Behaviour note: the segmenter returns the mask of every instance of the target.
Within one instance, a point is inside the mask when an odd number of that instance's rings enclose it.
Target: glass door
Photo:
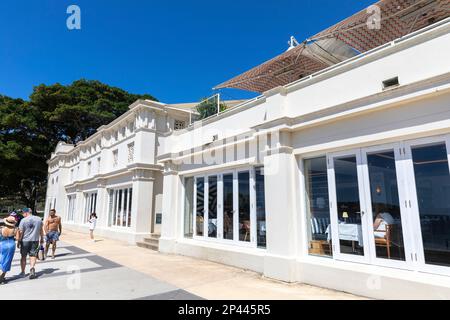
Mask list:
[[[236,211],[234,201],[234,182],[233,173],[222,174],[222,205],[223,211],[222,218],[223,216],[221,229],[223,239],[228,240],[234,240],[234,227],[235,213]]]
[[[419,269],[435,273],[450,274],[450,180],[449,153],[450,149],[449,136],[419,140],[405,143],[405,150],[409,183],[410,200],[408,202],[415,225],[415,242],[416,250],[411,255],[416,262]]]
[[[195,180],[193,187],[193,238],[228,243],[233,243],[248,247],[257,247],[256,235],[258,230],[260,234],[265,232],[265,226],[261,223],[263,227],[257,228],[256,202],[255,169],[244,169],[193,177],[191,178]],[[266,217],[260,216],[261,221]],[[261,180],[258,185],[261,187]]]
[[[334,257],[337,259],[360,262],[367,261],[369,253],[367,234],[368,216],[366,213],[361,154],[360,150],[343,153],[338,153],[329,155],[327,160],[328,164],[328,174],[331,218],[331,222],[326,231],[328,239],[332,244]]]
[[[207,229],[209,238],[217,238],[218,230],[218,179],[217,175],[213,175],[208,177],[208,197],[207,220]]]
[[[194,200],[195,213],[194,224],[194,237],[203,237],[205,233],[205,225],[204,221],[205,217],[205,177],[195,177]]]
[[[401,144],[392,144],[362,149],[362,155],[364,179],[365,188],[366,210],[368,217],[367,231],[372,262],[375,264],[405,268],[406,266],[406,261],[411,262],[409,253],[412,252],[411,241],[408,237],[411,233],[411,225],[408,219],[408,212],[407,193],[404,192],[407,185],[403,169],[403,158]]]

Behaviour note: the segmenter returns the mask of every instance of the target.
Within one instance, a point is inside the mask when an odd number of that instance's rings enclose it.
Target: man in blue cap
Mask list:
[[[21,255],[21,276],[25,276],[26,259],[28,255],[30,258],[30,274],[29,278],[32,279],[36,278],[35,267],[36,262],[40,247],[44,242],[43,224],[42,219],[38,217],[33,215],[31,208],[26,208],[22,210],[22,212],[24,217],[21,221],[19,225],[19,240],[17,245],[20,249]]]

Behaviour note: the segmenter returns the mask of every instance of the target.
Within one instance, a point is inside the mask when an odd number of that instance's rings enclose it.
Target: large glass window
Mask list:
[[[86,193],[85,196],[85,204],[84,221],[82,222],[87,223],[88,223],[90,216],[92,213],[96,213],[97,197],[97,192],[92,192],[90,193]]]
[[[331,256],[332,254],[331,245],[328,237],[327,230],[329,231],[330,221],[329,194],[328,189],[327,166],[326,157],[321,157],[317,158],[304,160],[304,171],[306,187],[306,198],[307,204],[306,206],[309,226],[309,230],[308,234],[309,238],[309,254],[324,256]]]
[[[189,177],[185,179],[185,195],[184,218],[184,236],[187,238],[192,238],[193,236],[193,215],[194,205],[194,179],[193,177]]]
[[[185,190],[184,233],[185,237],[190,237],[189,229],[191,224],[190,219],[194,219],[194,237],[200,237],[237,244],[262,248],[266,248],[266,219],[264,175],[262,166],[251,170],[238,170],[210,175],[185,178]],[[194,203],[192,208],[192,199]]]
[[[119,189],[110,190],[110,225],[118,227],[131,227],[132,217],[131,219],[132,203],[132,188],[125,188]]]
[[[199,236],[203,236],[204,230],[204,207],[205,203],[204,194],[205,189],[204,186],[204,178],[197,178],[196,181],[196,235]]]
[[[364,256],[363,232],[362,229],[361,208],[359,190],[359,184],[357,170],[357,160],[356,155],[334,159],[334,165],[337,208],[337,220],[340,222],[338,227],[340,251],[341,253]]]
[[[251,240],[251,234],[250,211],[250,198],[249,171],[243,172],[238,172],[238,184],[239,222],[239,241],[250,242]]]
[[[425,261],[428,264],[446,266],[450,266],[450,177],[446,146],[444,143],[434,145],[417,147],[412,147],[412,153],[419,213]]]
[[[217,176],[209,176],[208,179],[208,236],[212,238],[217,238],[217,198],[218,194],[217,185]]]
[[[256,206],[257,228],[257,246],[261,248],[266,248],[266,220],[265,197],[265,188],[263,168],[261,167],[255,169],[255,178],[256,200]]]
[[[75,218],[76,206],[76,195],[69,195],[68,198],[68,204],[67,219],[68,221],[73,222]]]
[[[376,255],[379,258],[398,260],[405,261],[405,257],[400,204],[397,179],[395,157],[394,150],[390,151],[373,153],[367,155],[367,161],[370,183],[371,202],[373,218],[373,227]]]
[[[233,174],[224,174],[223,177],[223,238],[229,240],[233,240],[233,235],[234,207],[233,203],[234,198],[233,185]]]

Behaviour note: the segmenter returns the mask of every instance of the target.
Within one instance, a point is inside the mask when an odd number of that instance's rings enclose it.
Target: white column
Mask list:
[[[99,227],[103,227],[104,228],[108,227],[109,219],[109,198],[105,183],[102,180],[97,186],[97,206],[96,211],[98,219],[97,224]]]
[[[153,210],[153,188],[154,182],[153,171],[142,169],[135,169],[133,176],[132,204],[131,217],[131,229],[135,236],[135,241],[141,241],[144,237],[149,235],[151,231],[152,216]]]
[[[177,171],[175,171],[173,166],[166,164],[163,181],[163,193],[162,216],[161,236],[159,244],[159,251],[167,253],[175,253],[175,246],[179,227],[177,222],[181,220],[179,218],[178,220],[181,203],[179,206],[179,196],[182,187],[180,178]]]
[[[264,274],[268,277],[290,282],[295,281],[296,275],[297,230],[295,184],[297,173],[295,169],[295,158],[290,149],[286,147],[282,147],[274,154],[269,155],[264,158],[265,190],[266,208],[267,244],[267,253],[264,263]]]

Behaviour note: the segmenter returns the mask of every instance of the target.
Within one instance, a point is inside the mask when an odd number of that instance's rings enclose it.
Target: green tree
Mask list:
[[[29,207],[34,208],[36,202],[44,197],[47,175],[47,161],[59,141],[76,144],[96,132],[97,128],[110,122],[128,110],[128,106],[139,99],[157,100],[152,96],[131,94],[119,88],[112,87],[100,82],[81,79],[66,86],[60,84],[48,85],[40,85],[35,87],[28,101],[0,96],[0,197],[13,197],[18,198]]]
[[[217,114],[218,105],[217,100],[217,95],[214,99],[209,98],[205,98],[197,105],[196,110],[198,112],[199,116],[199,120],[208,118],[209,117]],[[219,102],[219,111],[222,112],[226,110],[227,106],[223,103]]]

